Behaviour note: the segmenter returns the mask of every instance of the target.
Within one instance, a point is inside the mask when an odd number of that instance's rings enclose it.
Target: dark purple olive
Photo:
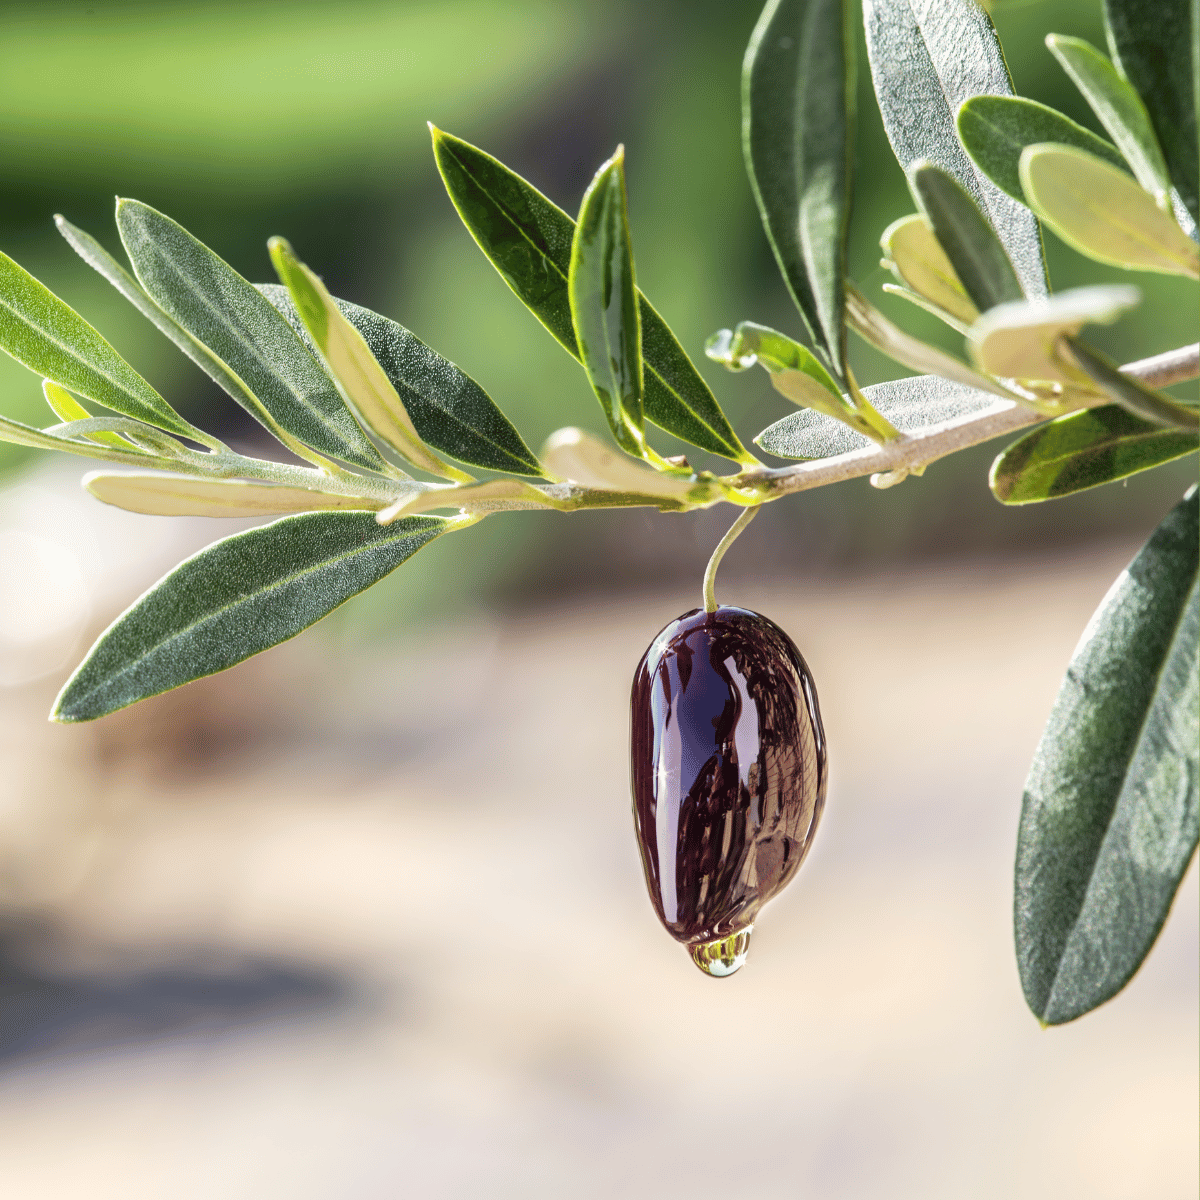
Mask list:
[[[711,613],[695,609],[667,625],[653,641],[636,670],[632,689],[631,758],[635,826],[651,903],[669,934],[688,947],[696,964],[709,975],[729,975],[743,964],[751,930],[759,909],[791,880],[810,847],[824,804],[827,774],[825,742],[812,675],[790,638],[769,619],[750,610],[721,606]]]

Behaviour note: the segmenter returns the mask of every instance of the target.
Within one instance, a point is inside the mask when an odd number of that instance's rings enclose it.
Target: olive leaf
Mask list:
[[[1171,189],[1170,177],[1146,108],[1137,92],[1116,70],[1108,58],[1082,39],[1052,34],[1046,36],[1046,44],[1083,96],[1120,151],[1139,183],[1162,204]],[[1048,137],[1037,140],[1051,142],[1059,139]]]
[[[955,114],[962,102],[981,94],[1012,95],[1012,85],[994,27],[984,8],[973,0],[939,0],[935,3],[919,3],[915,0],[863,0],[863,17],[874,88],[887,135],[901,167],[907,172],[913,164],[924,159],[941,167],[956,179],[985,214],[1003,244],[1027,296],[1044,295],[1048,292],[1038,224],[1026,207],[1004,194],[967,156],[956,135]]]
[[[413,517],[382,527],[372,512],[306,512],[220,540],[182,563],[140,598],[104,632],[61,691],[51,715],[58,722],[91,720],[228,667],[290,638],[395,569],[436,536],[456,526],[454,522],[432,517]]]
[[[752,34],[745,56],[742,79],[743,147],[748,173],[766,234],[790,292],[807,325],[811,338],[839,379],[846,377],[844,314],[847,241],[851,200],[856,67],[854,42],[846,0],[769,0]]]
[[[1196,436],[1147,421],[1116,405],[1107,405],[1072,413],[1045,423],[1012,444],[995,459],[988,479],[992,492],[1004,504],[1019,505],[1057,498],[1121,479],[1197,451]]]
[[[1200,415],[1195,408],[1179,402],[1172,397],[1122,373],[1116,364],[1099,352],[1068,336],[1064,349],[1074,365],[1081,369],[1098,387],[1120,406],[1154,425],[1187,431],[1194,440],[1200,425]]]
[[[1059,1024],[1077,1018],[1115,995],[1133,976],[1154,943],[1197,844],[1200,719],[1198,548],[1197,490],[1194,486],[1162,523],[1115,583],[1093,616],[1073,656],[1034,759],[1025,789],[1017,845],[1014,910],[1018,967],[1027,1003],[1044,1024]]]
[[[928,162],[918,161],[909,170],[910,185],[923,213],[971,302],[981,313],[1000,304],[1022,300],[1024,293],[1009,257],[992,227],[968,194],[949,173]]]
[[[1123,77],[1128,80],[1145,104],[1175,188],[1194,225],[1199,221],[1197,195],[1200,179],[1200,156],[1197,133],[1197,29],[1200,19],[1194,0],[1158,0],[1150,5],[1141,0],[1104,0],[1104,16],[1110,52]]]
[[[382,499],[337,494],[260,482],[230,479],[201,479],[161,473],[93,471],[85,475],[81,481],[86,490],[104,503],[137,513],[170,516],[248,517],[323,510],[360,510],[381,508],[388,502]],[[427,486],[414,481],[410,486],[415,495]]]
[[[276,237],[268,242],[269,253],[311,343],[347,402],[355,409],[366,425],[414,466],[444,478],[470,482],[473,477],[443,463],[422,441],[399,395],[358,330],[346,318],[318,277],[296,258],[286,240]]]
[[[1071,386],[1089,381],[1078,367],[1062,357],[1060,339],[1079,332],[1087,323],[1110,324],[1139,303],[1142,295],[1137,288],[1121,285],[1099,285],[1065,291],[1052,297],[1006,304],[984,314],[969,332],[968,348],[974,360],[982,370],[999,377],[1048,380]]]
[[[1123,171],[1098,158],[1068,146],[1034,144],[1022,151],[1019,168],[1022,185],[1030,208],[1068,244],[1091,259],[1117,267],[1200,278],[1200,253],[1172,216],[1156,205],[1153,198]]]
[[[8,256],[0,253],[0,347],[16,360],[46,378],[113,411],[180,435],[208,441],[203,434],[182,418],[169,405],[90,324]]]
[[[43,394],[50,408],[63,423],[74,422],[91,419],[92,414],[82,407],[68,391],[49,379],[44,379],[42,385]],[[133,444],[119,434],[109,431],[87,434],[89,440],[123,449],[127,449]]]
[[[979,312],[964,289],[950,261],[925,217],[918,214],[911,214],[892,223],[881,236],[880,242],[885,258],[882,263],[904,287],[896,288],[884,285],[889,292],[904,294],[942,319],[947,319],[963,331],[978,318]]]
[[[97,440],[97,434],[111,433],[118,434],[126,431],[133,425],[130,419],[93,418],[87,421],[75,421],[54,427],[55,432],[38,429],[0,415],[0,441],[31,448],[59,451],[100,460],[142,466],[147,466],[148,453],[130,443],[122,447],[115,443],[104,444]],[[162,464],[169,467],[175,465],[165,457]],[[143,431],[152,428],[147,425],[140,425]]]
[[[964,102],[958,110],[957,127],[960,139],[976,167],[1009,196],[1024,204],[1025,198],[1019,175],[1020,154],[1026,146],[1041,143],[1053,143],[1071,146],[1100,158],[1120,169],[1127,170],[1125,159],[1112,144],[1052,108],[1024,98],[1008,96],[976,96]]]
[[[734,331],[722,330],[710,337],[706,346],[707,356],[733,370],[742,370],[757,362],[766,370],[776,391],[794,403],[815,410],[846,424],[877,443],[896,437],[896,430],[876,412],[862,394],[844,395],[831,375],[807,348],[775,330],[750,322],[741,322]]]
[[[292,451],[312,461],[312,450],[375,471],[387,470],[383,459],[350,412],[334,384],[276,309],[242,276],[173,220],[136,200],[120,200],[117,207],[117,226],[139,282],[160,309],[209,352],[193,356],[201,367]]]
[[[507,284],[569,354],[579,359],[567,288],[574,221],[524,179],[478,148],[431,127],[436,161],[448,193],[466,227]],[[662,318],[639,291],[639,307],[644,368],[644,413],[647,420],[686,442],[743,464],[753,465],[756,461],[740,442],[710,390]]]
[[[909,433],[941,422],[978,414],[996,406],[996,395],[934,375],[924,375],[900,379],[863,388],[862,392],[877,412],[899,431]],[[789,459],[817,459],[843,454],[869,446],[871,441],[845,424],[813,410],[803,410],[789,415],[760,432],[753,442],[770,454]]]
[[[544,475],[541,465],[508,419],[477,382],[398,323],[367,308],[334,297],[338,309],[360,335],[398,394],[420,438],[433,448],[457,460],[491,470],[537,476]],[[303,339],[311,339],[285,286],[260,283],[257,287],[283,315]]]
[[[631,239],[628,224],[623,147],[619,147],[613,157],[600,167],[584,196],[573,236],[568,276],[568,294],[578,353],[618,445],[635,457],[651,458],[644,436],[643,396],[644,392],[640,326]]]

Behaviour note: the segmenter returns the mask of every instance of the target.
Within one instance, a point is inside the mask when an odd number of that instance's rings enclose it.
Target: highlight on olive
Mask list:
[[[812,674],[791,639],[767,617],[745,609],[720,605],[714,611],[694,610],[669,623],[654,639],[636,670],[631,695],[631,779],[635,828],[650,899],[663,926],[688,949],[697,967],[713,977],[730,975],[744,964],[753,925],[762,906],[791,880],[810,848],[824,805],[827,778],[826,746]]]

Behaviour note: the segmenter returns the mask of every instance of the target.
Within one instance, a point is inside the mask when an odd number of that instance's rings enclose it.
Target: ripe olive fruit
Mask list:
[[[631,699],[631,771],[635,827],[650,898],[667,932],[687,946],[696,964],[709,975],[730,975],[743,964],[751,930],[759,909],[793,877],[810,847],[824,804],[827,777],[825,741],[812,674],[789,637],[768,618],[743,608],[720,606],[713,612],[697,609],[668,624],[651,643],[635,673]]]

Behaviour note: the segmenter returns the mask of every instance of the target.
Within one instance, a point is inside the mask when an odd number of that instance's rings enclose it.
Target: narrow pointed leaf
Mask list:
[[[955,113],[963,102],[977,95],[1012,95],[1012,85],[996,33],[987,12],[972,0],[863,0],[863,16],[874,87],[887,134],[897,158],[906,174],[914,163],[925,159],[947,170],[973,198],[999,236],[1028,296],[1046,295],[1048,290],[1037,222],[1025,206],[1006,195],[972,163],[956,136]]]
[[[994,462],[988,479],[993,493],[1001,502],[1015,506],[1069,495],[1123,478],[1197,451],[1197,437],[1177,430],[1170,430],[1141,418],[1114,404],[1071,413],[1040,426],[1008,447]]]
[[[420,438],[433,448],[460,461],[491,470],[530,475],[543,475],[542,467],[509,420],[478,383],[395,321],[348,301],[333,298],[340,312],[358,331],[399,396]],[[287,289],[277,284],[255,285],[305,339],[309,337]]]
[[[1200,778],[1200,706],[1197,488],[1192,487],[1114,584],[1093,616],[1072,659],[1034,759],[1026,786],[1018,837],[1014,905],[1018,967],[1028,1005],[1043,1023],[1058,1024],[1077,1018],[1115,995],[1132,977],[1155,942],[1197,843],[1197,783]]]
[[[680,501],[685,500],[695,486],[695,480],[689,476],[657,470],[614,451],[609,445],[585,431],[571,426],[553,432],[542,450],[542,458],[556,475],[586,487],[635,495]]]
[[[1072,360],[1100,389],[1119,405],[1135,415],[1160,427],[1188,431],[1193,439],[1200,428],[1200,415],[1196,408],[1183,404],[1167,394],[1152,388],[1134,378],[1122,374],[1117,365],[1104,355],[1074,338],[1068,338],[1066,349]]]
[[[1087,378],[1060,353],[1060,339],[1078,332],[1087,324],[1110,324],[1139,303],[1142,295],[1135,287],[1114,285],[1102,285],[1063,292],[1052,297],[1004,305],[984,314],[970,331],[968,345],[972,357],[981,369],[999,377],[1050,380],[1071,386]]]
[[[1106,162],[1073,148],[1051,144],[1028,146],[1022,153],[1019,167],[1023,188],[1031,209],[1074,249],[1098,261],[1127,269],[1200,277],[1200,252],[1171,215],[1156,205],[1152,197],[1124,172]]]
[[[192,478],[166,474],[138,472],[111,473],[98,471],[83,476],[82,484],[91,494],[105,503],[130,511],[153,515],[176,516],[248,517],[323,510],[360,510],[381,508],[385,502],[372,498],[337,495],[317,491],[242,480]],[[419,494],[425,485],[411,484],[414,494]]]
[[[422,441],[401,399],[358,330],[348,321],[318,277],[297,259],[284,239],[274,238],[268,243],[272,260],[308,335],[307,341],[314,348],[343,395],[370,428],[412,464],[437,476],[460,480],[472,478],[442,462]]]
[[[880,289],[887,294],[896,296],[920,308],[965,336],[971,327],[925,297],[905,287],[891,283],[884,283]]]
[[[889,321],[851,286],[848,290],[847,316],[850,327],[868,342],[899,363],[922,374],[936,374],[965,386],[991,392],[1009,399],[1016,398],[997,382],[973,369],[959,358],[919,340]]]
[[[571,316],[567,283],[575,222],[525,180],[476,147],[435,129],[433,139],[436,160],[448,193],[468,230],[508,285],[564,348],[578,359],[579,355]],[[662,318],[639,292],[644,370],[644,413],[647,420],[686,442],[740,463],[753,464],[755,458],[742,446],[711,391]]]
[[[88,721],[225,668],[291,638],[399,566],[420,548],[451,526],[447,520],[414,516],[387,527],[380,526],[372,511],[309,513],[291,517],[223,539],[194,555],[153,586],[105,631],[60,693],[51,717],[62,722]]]
[[[1024,292],[1002,243],[973,200],[949,173],[929,163],[917,163],[910,169],[910,183],[925,216],[968,296],[979,311],[984,312],[1000,304],[1023,300]]]
[[[897,279],[937,309],[949,314],[960,323],[970,326],[977,318],[980,312],[967,294],[950,261],[926,219],[917,213],[893,222],[881,237],[881,245],[889,267]]]
[[[191,436],[195,430],[136,372],[91,325],[10,258],[0,252],[0,347],[22,364],[54,382],[109,409],[184,436]]]
[[[586,372],[618,444],[630,454],[645,458],[641,337],[631,239],[629,234],[622,148],[600,168],[584,196],[574,234],[568,277],[568,292],[577,347]]]
[[[117,432],[91,422],[86,433],[81,433],[75,438],[57,435],[29,426],[6,417],[0,416],[0,441],[36,449],[55,450],[99,460],[145,466],[148,461],[148,454],[131,445],[126,445],[123,449],[114,444],[102,444],[94,440],[94,435],[101,432]],[[168,460],[163,459],[164,465],[168,465]],[[59,426],[60,431],[65,427]]]
[[[959,136],[975,167],[1012,198],[1024,204],[1025,198],[1019,175],[1019,158],[1025,146],[1041,143],[1053,143],[1071,146],[1100,158],[1122,170],[1127,170],[1125,159],[1112,144],[1048,106],[1020,97],[978,96],[963,103],[958,110],[957,125]]]
[[[959,417],[974,415],[994,407],[998,403],[996,395],[933,375],[905,378],[866,387],[863,394],[877,411],[898,430],[907,433]],[[842,423],[809,409],[791,414],[762,431],[753,441],[762,449],[781,458],[798,459],[819,459],[862,449],[872,444],[871,440]]]
[[[1105,19],[1110,51],[1119,69],[1144,102],[1168,166],[1172,182],[1194,223],[1200,222],[1197,205],[1200,170],[1197,121],[1197,26],[1200,22],[1194,0],[1154,0],[1105,0]]]
[[[197,361],[222,387],[233,382],[232,396],[293,450],[309,447],[322,454],[377,471],[385,469],[382,458],[348,409],[332,381],[276,309],[236,271],[170,218],[137,201],[123,200],[118,203],[117,224],[140,285],[163,311],[224,365],[225,370],[212,370],[209,356],[197,356]]]
[[[1046,37],[1046,44],[1083,96],[1120,151],[1139,183],[1156,198],[1167,196],[1171,186],[1170,176],[1147,111],[1137,92],[1117,71],[1110,60],[1093,46],[1079,38],[1051,34]],[[1048,137],[1041,141],[1055,141],[1059,139]]]
[[[816,345],[839,378],[845,375],[844,286],[851,193],[855,107],[855,48],[846,0],[769,0],[756,25],[745,56],[742,79],[743,147],[749,176],[765,230],[783,276]]]
[[[51,409],[63,423],[91,419],[92,415],[66,390],[48,379],[44,379],[42,386],[44,396]],[[89,435],[89,440],[127,450],[131,444],[118,434],[110,432],[100,432]]]

